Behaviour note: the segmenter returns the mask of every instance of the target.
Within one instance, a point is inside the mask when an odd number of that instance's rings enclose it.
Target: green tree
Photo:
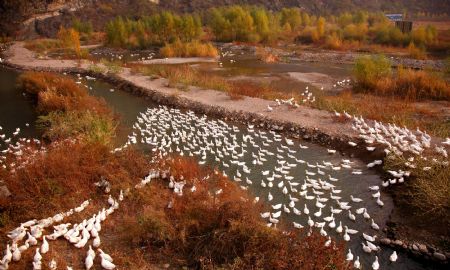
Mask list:
[[[280,23],[284,28],[286,24],[289,24],[289,27],[294,31],[298,29],[302,24],[302,18],[300,10],[297,8],[284,8],[281,10],[281,14]]]
[[[258,33],[260,40],[267,40],[270,33],[269,25],[269,21],[267,13],[264,9],[260,8],[259,8],[252,11],[252,16],[254,23],[256,32]]]
[[[356,79],[357,86],[363,89],[372,89],[377,81],[384,77],[391,75],[391,64],[388,58],[383,55],[377,55],[373,56],[360,57],[356,61],[353,69],[353,73]]]

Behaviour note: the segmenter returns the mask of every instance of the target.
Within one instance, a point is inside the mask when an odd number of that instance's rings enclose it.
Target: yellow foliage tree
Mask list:
[[[79,59],[81,56],[80,36],[77,31],[72,28],[68,28],[61,27],[57,35],[58,38],[64,48],[70,49],[74,51],[75,54]]]
[[[319,36],[319,37],[323,37],[325,33],[325,18],[321,17],[318,19],[317,26],[317,32]]]

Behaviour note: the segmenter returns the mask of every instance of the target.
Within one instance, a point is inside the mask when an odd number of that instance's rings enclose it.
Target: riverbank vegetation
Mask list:
[[[361,58],[356,61],[353,72],[355,81],[353,87],[333,96],[318,94],[318,101],[313,105],[317,108],[332,111],[345,111],[351,114],[360,115],[366,118],[406,126],[413,129],[418,127],[442,138],[450,136],[450,126],[447,120],[448,114],[445,109],[450,101],[450,84],[439,75],[430,71],[406,69],[402,67],[392,70],[390,62],[385,56],[371,56]]]
[[[109,22],[105,29],[107,36],[107,45],[125,48],[148,48],[152,46],[172,42],[177,39],[187,42],[194,40],[203,39],[221,42],[240,42],[274,44],[281,41],[290,43],[311,44],[321,47],[338,50],[352,48],[360,48],[366,45],[378,45],[402,48],[415,58],[426,58],[425,50],[441,46],[449,47],[445,40],[440,40],[437,29],[431,25],[419,26],[409,33],[404,33],[391,22],[381,13],[372,13],[361,11],[354,13],[345,13],[323,17],[309,14],[297,8],[285,8],[276,12],[268,10],[262,7],[235,5],[209,9],[200,15],[183,14],[179,15],[165,11],[158,14],[134,20],[119,17]]]
[[[353,89],[358,92],[368,93],[381,96],[394,97],[401,97],[412,101],[425,100],[450,100],[450,85],[445,79],[440,77],[436,74],[422,70],[418,71],[401,67],[397,68],[396,72],[392,72],[390,60],[385,57],[378,55],[379,56],[362,57],[357,60],[354,66],[355,85]]]
[[[430,162],[429,159],[434,159],[441,162],[445,161],[444,158],[427,153],[426,159],[419,157],[415,159],[416,167],[414,168],[407,166],[409,157],[388,156],[386,159],[385,169],[390,170],[394,169],[397,170],[401,169],[407,171],[411,171],[413,177],[410,182],[406,183],[407,187],[403,189],[399,190],[401,203],[409,205],[414,209],[414,214],[422,216],[437,222],[448,223],[450,219],[450,167],[437,162]]]
[[[161,77],[168,79],[169,83],[169,86],[184,90],[191,86],[195,86],[204,89],[209,89],[223,91],[233,100],[238,100],[243,98],[246,96],[272,100],[277,99],[288,99],[292,97],[301,100],[300,94],[294,92],[290,93],[286,91],[279,91],[267,84],[256,83],[240,81],[232,82],[220,76],[206,73],[193,68],[188,65],[151,65],[129,65],[132,72],[146,75],[152,78]]]
[[[161,56],[164,57],[217,57],[219,53],[217,49],[210,43],[202,43],[198,41],[182,42],[179,40],[174,41],[176,42],[165,44],[159,51]]]
[[[61,27],[57,35],[57,39],[36,39],[27,41],[25,45],[26,48],[35,52],[42,56],[54,53],[60,54],[67,58],[75,59],[79,59],[88,58],[89,54],[87,50],[81,48],[80,39],[80,33],[73,28],[67,28]]]
[[[112,111],[108,108],[104,100],[89,95],[86,89],[78,85],[71,79],[67,77],[58,75],[52,73],[26,72],[21,75],[18,80],[18,87],[33,98],[36,104],[36,108],[40,115],[38,122],[40,127],[44,130],[44,136],[52,141],[78,137],[93,143],[110,144],[113,136],[116,125]]]

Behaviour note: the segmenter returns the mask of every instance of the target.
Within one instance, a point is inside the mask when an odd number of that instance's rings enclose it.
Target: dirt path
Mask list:
[[[124,68],[121,72],[116,75],[120,79],[141,88],[147,89],[150,91],[155,91],[167,96],[175,96],[189,100],[189,101],[216,107],[227,111],[251,114],[255,114],[275,121],[288,122],[308,130],[325,134],[332,137],[348,137],[353,138],[357,137],[357,133],[352,130],[350,123],[339,123],[334,120],[332,114],[328,112],[315,109],[304,106],[294,109],[284,106],[274,107],[275,102],[258,98],[245,97],[241,100],[231,100],[226,93],[214,90],[207,90],[191,87],[186,91],[182,91],[175,88],[167,87],[167,80],[163,79],[151,80],[146,76],[130,73],[130,69]],[[11,65],[24,69],[56,71],[56,72],[69,71],[77,68],[87,70],[91,63],[84,60],[80,62],[72,60],[37,59],[34,53],[24,47],[24,42],[16,42],[5,51],[6,58],[6,62]],[[272,112],[267,111],[269,105],[274,108]]]

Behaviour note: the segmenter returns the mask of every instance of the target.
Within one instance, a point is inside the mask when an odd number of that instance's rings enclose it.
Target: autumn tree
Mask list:
[[[81,56],[80,36],[78,32],[72,28],[67,29],[63,27],[61,27],[58,32],[57,36],[61,44],[61,46],[67,49],[73,50],[73,51],[78,58],[82,57]]]

